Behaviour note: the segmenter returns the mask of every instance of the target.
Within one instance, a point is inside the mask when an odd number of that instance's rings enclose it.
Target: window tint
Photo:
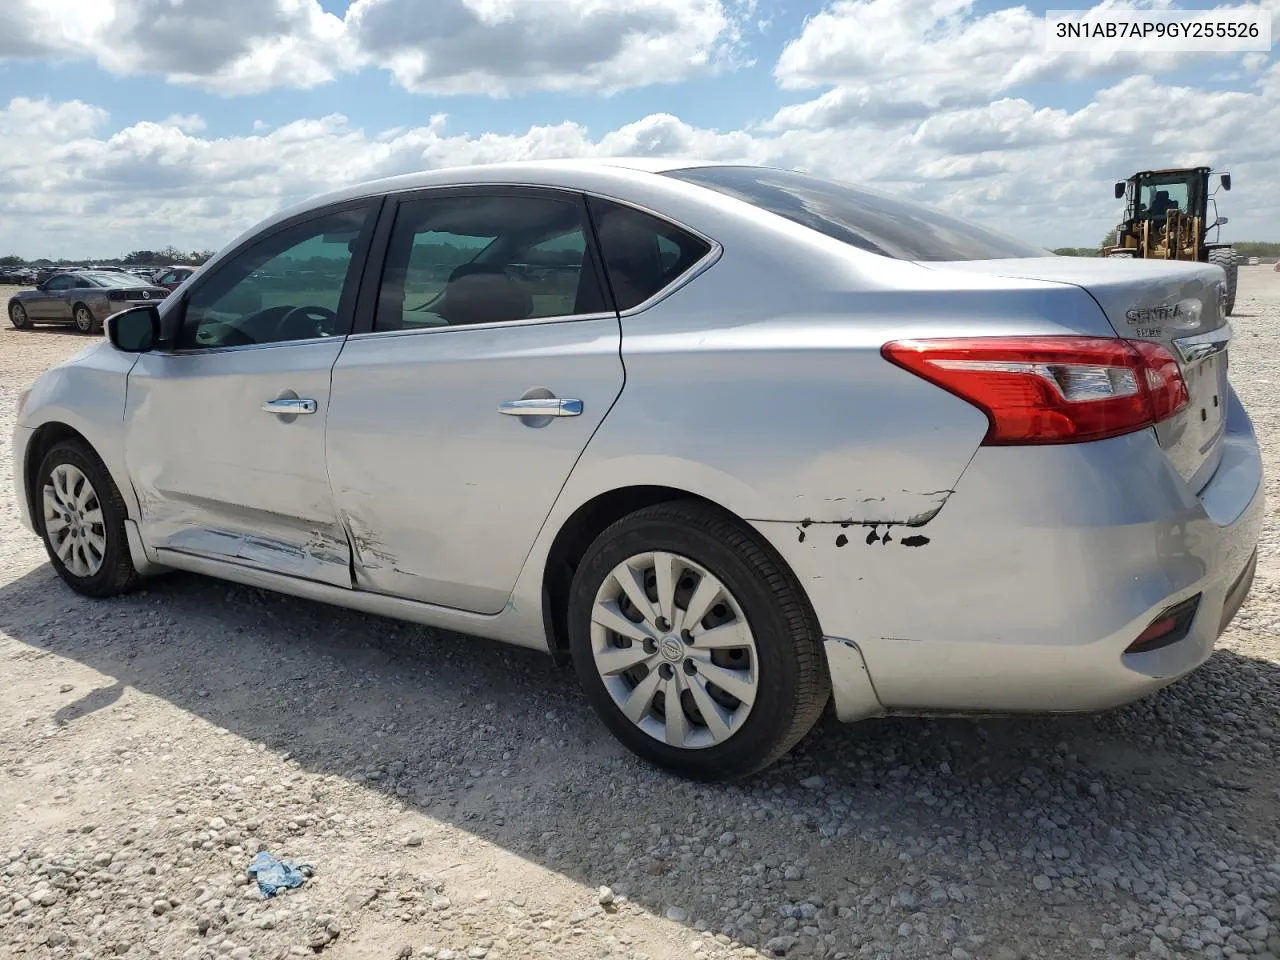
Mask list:
[[[178,345],[180,350],[261,344],[346,334],[350,318],[338,316],[343,293],[350,283],[353,252],[369,218],[369,207],[360,207],[308,220],[276,233],[238,253],[207,276],[189,297]]]
[[[1164,219],[1170,210],[1176,210],[1186,214],[1188,210],[1189,191],[1187,182],[1146,183],[1141,190],[1139,216]]]
[[[111,287],[122,288],[137,285],[137,279],[130,276],[122,274],[103,273],[86,275],[82,278],[89,280],[91,285],[102,287]]]
[[[591,198],[589,203],[608,277],[618,310],[627,310],[647,300],[677,279],[710,251],[710,245],[667,222],[638,210],[606,200]]]
[[[896,259],[923,261],[957,261],[1051,256],[1050,252],[914,203],[897,200],[854,186],[784,170],[743,166],[716,166],[669,171],[666,175],[703,186],[739,199],[861,249]]]
[[[60,291],[69,289],[73,286],[75,278],[67,274],[62,274],[51,278],[46,285],[46,289],[50,291]]]
[[[550,318],[599,313],[606,309],[585,237],[580,206],[574,199],[556,196],[469,195],[408,200],[399,205],[388,249],[375,322],[375,330],[415,329]]]

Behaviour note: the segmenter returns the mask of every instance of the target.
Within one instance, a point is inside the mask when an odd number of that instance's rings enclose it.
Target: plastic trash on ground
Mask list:
[[[247,868],[249,874],[255,878],[259,889],[265,897],[271,897],[281,890],[299,887],[315,872],[311,864],[279,860],[265,850],[256,855]]]

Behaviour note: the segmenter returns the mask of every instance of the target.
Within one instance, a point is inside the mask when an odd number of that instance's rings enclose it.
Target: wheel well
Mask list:
[[[36,430],[26,450],[26,462],[22,465],[24,475],[29,507],[34,518],[39,502],[36,495],[36,475],[40,464],[46,455],[56,444],[65,440],[77,440],[91,450],[93,449],[85,437],[73,428],[60,422],[51,422],[43,425]]]
[[[580,506],[566,521],[554,539],[544,568],[543,585],[543,614],[549,650],[558,664],[568,661],[567,606],[572,579],[579,563],[586,550],[601,532],[621,518],[643,508],[675,500],[696,500],[723,511],[721,506],[707,499],[677,488],[645,485],[622,488],[602,494]]]

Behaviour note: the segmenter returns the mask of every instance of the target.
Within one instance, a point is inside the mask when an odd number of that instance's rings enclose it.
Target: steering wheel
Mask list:
[[[332,335],[337,316],[334,310],[318,305],[306,305],[289,310],[277,324],[276,332],[278,340],[297,340],[328,336]]]

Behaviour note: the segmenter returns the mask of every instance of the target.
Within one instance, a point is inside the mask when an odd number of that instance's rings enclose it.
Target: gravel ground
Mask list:
[[[1271,509],[1254,593],[1205,669],[1139,705],[1093,718],[992,721],[889,720],[821,728],[782,764],[746,785],[713,789],[675,780],[632,760],[593,719],[569,675],[535,654],[181,574],[122,600],[94,603],[75,598],[53,575],[37,542],[17,526],[10,494],[0,503],[0,957],[367,958],[822,956],[884,958],[1280,957],[1280,639],[1280,536]],[[1272,504],[1280,504],[1280,273],[1244,267],[1231,366],[1264,443]],[[42,368],[84,346],[83,336],[46,329],[21,334],[4,327],[0,342],[0,486],[10,488],[9,424],[18,390]],[[244,872],[257,849],[315,866],[305,885],[264,902]]]

